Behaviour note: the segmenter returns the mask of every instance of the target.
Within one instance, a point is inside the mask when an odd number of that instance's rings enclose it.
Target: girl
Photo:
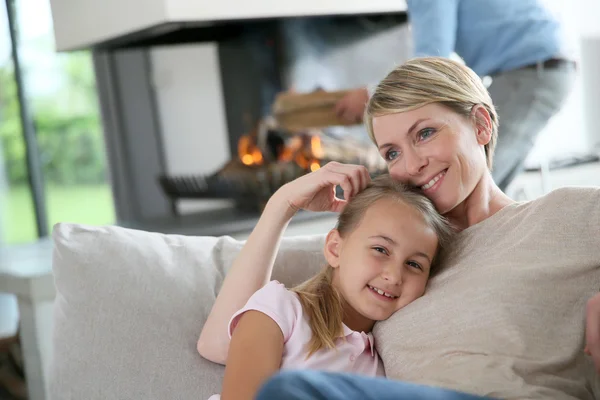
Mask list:
[[[331,188],[323,195],[326,202],[335,203],[342,210],[337,225],[326,237],[324,253],[328,265],[316,276],[290,291],[277,281],[271,281],[253,295],[245,306],[234,315],[229,326],[231,342],[227,360],[222,395],[225,400],[254,398],[261,385],[280,369],[314,369],[357,373],[369,376],[383,376],[383,366],[375,350],[371,330],[376,321],[385,320],[395,312],[423,295],[439,245],[444,245],[450,234],[449,226],[424,196],[383,175],[369,183],[367,175],[361,182],[366,188],[357,187],[348,190],[345,197],[353,197],[348,203],[336,199]],[[238,258],[248,265],[274,258],[282,231],[265,237],[263,227],[269,219],[279,218],[274,209],[267,206],[258,224]],[[339,167],[335,163],[292,182],[280,189],[273,197],[299,193],[314,179]],[[303,208],[314,209],[319,200],[318,195],[300,203]],[[255,239],[261,235],[267,240],[258,247]]]

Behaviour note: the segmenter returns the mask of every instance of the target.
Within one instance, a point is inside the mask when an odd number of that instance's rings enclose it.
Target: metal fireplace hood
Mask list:
[[[295,17],[318,16],[339,16],[397,14],[406,12],[406,2],[402,0],[219,0],[213,1],[187,0],[51,0],[56,47],[57,51],[67,51],[94,48],[115,48],[196,41],[210,41],[219,40],[220,35],[227,35],[241,25],[249,21]]]

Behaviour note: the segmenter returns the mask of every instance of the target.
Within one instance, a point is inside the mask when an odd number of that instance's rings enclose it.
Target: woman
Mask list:
[[[425,295],[374,328],[375,339],[389,378],[452,389],[491,397],[510,398],[593,399],[600,394],[600,386],[596,372],[600,370],[600,257],[598,228],[600,224],[600,189],[564,188],[528,203],[514,203],[494,183],[490,173],[499,120],[488,93],[475,73],[461,64],[443,58],[422,58],[409,61],[390,73],[377,87],[367,106],[366,123],[371,137],[387,162],[390,174],[397,180],[420,188],[460,232],[447,252],[440,257],[441,269],[431,280]],[[407,398],[418,398],[421,389],[391,381],[321,373],[296,372],[280,376],[265,387],[262,395],[286,398]],[[245,269],[242,252],[227,277],[207,323],[216,333],[200,337],[199,348],[212,350],[212,360],[223,362],[226,356],[228,342],[214,340],[217,332],[225,332],[229,319],[270,276],[274,260],[267,258],[261,268]],[[331,196],[324,202],[322,193],[332,193],[331,185],[340,184],[349,197],[364,187],[364,169],[336,164],[315,175],[315,183],[270,205],[280,210],[281,220],[265,229],[263,234],[278,237],[297,208],[338,210],[344,205]]]

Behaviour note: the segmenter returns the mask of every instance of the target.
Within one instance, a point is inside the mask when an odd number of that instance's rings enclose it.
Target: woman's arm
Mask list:
[[[227,357],[227,352],[230,342],[227,332],[228,325],[233,314],[242,308],[253,294],[270,280],[275,259],[284,231],[295,212],[287,203],[274,196],[268,203],[259,221],[232,265],[226,277],[202,331],[198,343],[198,351],[203,357],[217,363],[224,364]]]
[[[297,210],[304,209],[315,211],[341,211],[351,197],[365,188],[370,180],[368,172],[364,166],[348,165],[332,162],[316,171],[301,177],[285,185],[276,192],[268,202],[260,219],[226,276],[221,289],[201,333],[197,347],[202,356],[216,363],[225,364],[229,343],[227,332],[229,322],[234,313],[241,309],[252,295],[270,280],[274,262],[284,230]],[[335,185],[340,185],[344,191],[344,200],[336,199],[335,194]]]
[[[280,369],[284,344],[283,334],[278,324],[268,316],[259,311],[247,311],[242,316],[233,333],[226,367],[221,396],[221,400],[248,400],[253,399],[263,383]]]

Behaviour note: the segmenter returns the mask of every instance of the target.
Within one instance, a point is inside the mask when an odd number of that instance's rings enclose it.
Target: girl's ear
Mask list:
[[[340,250],[342,242],[342,239],[337,229],[333,229],[327,234],[324,250],[324,254],[325,258],[330,266],[334,268],[340,267],[339,266]]]

